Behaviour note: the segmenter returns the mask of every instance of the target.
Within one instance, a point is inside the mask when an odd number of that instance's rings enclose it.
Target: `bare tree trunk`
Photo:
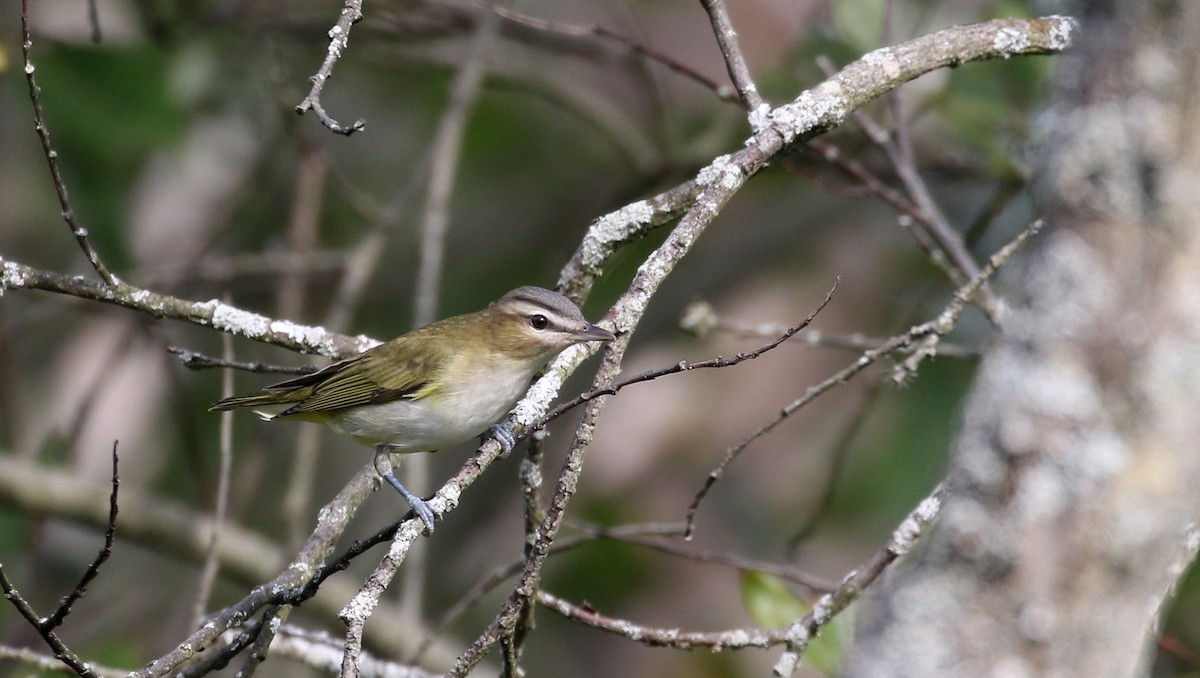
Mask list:
[[[1080,49],[1063,64],[1059,102],[1048,121],[1050,136],[1040,188],[1047,199],[1050,228],[1018,279],[1015,308],[1004,324],[1004,341],[984,360],[970,400],[950,477],[950,489],[941,520],[919,551],[870,593],[847,667],[850,676],[1127,676],[1148,674],[1156,626],[1171,590],[1197,549],[1200,505],[1200,75],[1200,3],[1189,1],[1101,0],[1083,6]]]

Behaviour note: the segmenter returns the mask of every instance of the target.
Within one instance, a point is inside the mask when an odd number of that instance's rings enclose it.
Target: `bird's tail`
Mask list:
[[[288,399],[289,393],[265,393],[251,395],[237,396],[223,399],[210,406],[209,411],[221,411],[239,408],[268,406],[275,405],[285,405],[294,401]]]

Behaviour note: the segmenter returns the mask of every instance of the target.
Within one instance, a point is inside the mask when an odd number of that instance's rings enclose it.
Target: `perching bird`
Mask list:
[[[405,498],[431,534],[434,530],[435,513],[426,501],[409,492],[397,479],[389,463],[387,472],[379,468],[392,452],[406,453],[437,450],[479,436],[492,427],[507,453],[515,443],[509,430],[495,425],[525,393],[534,376],[564,349],[581,342],[614,340],[614,334],[587,322],[578,307],[563,295],[528,285],[511,291],[482,310],[435,322],[313,373],[268,386],[258,394],[221,399],[210,410],[252,407],[272,410],[258,413],[268,420],[287,418],[326,424],[376,449],[375,465],[381,476]]]

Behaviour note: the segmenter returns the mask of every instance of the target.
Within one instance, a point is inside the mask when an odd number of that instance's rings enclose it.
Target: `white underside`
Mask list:
[[[466,379],[479,385],[475,388],[452,390],[426,399],[397,401],[348,409],[330,424],[363,444],[373,446],[385,443],[392,445],[396,452],[406,453],[438,450],[475,438],[504,417],[528,388],[535,370],[493,370],[486,379]]]

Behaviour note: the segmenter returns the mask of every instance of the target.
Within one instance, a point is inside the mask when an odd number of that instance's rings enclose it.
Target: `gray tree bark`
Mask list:
[[[1058,100],[1046,120],[1048,135],[1039,185],[1050,225],[1016,277],[1013,310],[1003,323],[1003,340],[983,361],[967,407],[941,519],[918,550],[870,591],[861,614],[858,636],[846,659],[848,676],[1127,676],[1148,674],[1159,619],[1174,585],[1197,552],[1200,516],[1200,4],[1192,0],[1103,0],[1081,4],[1079,49],[1060,64]]]

